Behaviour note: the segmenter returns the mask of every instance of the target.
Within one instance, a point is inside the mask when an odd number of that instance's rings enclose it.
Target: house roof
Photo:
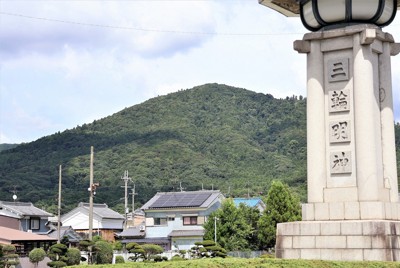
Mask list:
[[[124,239],[120,241],[124,244],[125,244],[133,242],[141,244],[157,244],[166,245],[170,243],[170,242],[169,238],[164,238],[160,237],[162,238],[152,238],[134,239]]]
[[[145,237],[145,232],[142,228],[145,226],[137,226],[129,228],[128,228],[122,231],[121,233],[117,234],[117,236],[127,238],[141,238]]]
[[[239,206],[240,203],[242,203],[250,207],[255,207],[259,204],[262,204],[260,205],[265,206],[264,203],[260,197],[256,197],[254,198],[235,198],[233,199],[235,206]]]
[[[35,241],[39,242],[46,241],[56,241],[57,239],[49,237],[50,236],[44,235],[39,235],[28,232],[25,232],[18,230],[0,226],[0,243],[4,243],[9,244],[16,243],[24,241]]]
[[[19,216],[19,217],[28,216],[48,217],[52,216],[52,214],[45,211],[36,207],[30,202],[12,202],[0,201],[0,213],[1,213],[5,215],[15,214]]]
[[[210,206],[214,201],[222,195],[220,191],[192,191],[190,192],[159,192],[145,204],[141,208],[142,210],[155,209],[160,209],[183,208],[206,208]]]
[[[82,240],[82,238],[79,234],[75,232],[71,226],[61,226],[60,229],[60,236],[61,240],[64,236],[67,236],[68,237],[68,241],[71,242],[76,243]],[[50,237],[54,238],[58,238],[58,231],[56,230],[54,230],[48,234]]]
[[[174,230],[167,236],[172,237],[189,237],[198,236],[203,237],[204,235],[204,230]]]
[[[102,218],[108,218],[125,219],[124,216],[123,216],[117,212],[109,208],[108,207],[106,204],[93,204],[93,213],[96,214]],[[78,206],[80,207],[84,207],[85,209],[89,210],[90,204],[88,203],[84,203],[80,202]]]
[[[105,204],[93,204],[93,214],[99,216],[100,218],[115,219],[119,219],[123,220],[126,219],[122,215],[115,211],[111,209]],[[79,206],[75,208],[66,214],[62,216],[62,220],[69,216],[77,211],[81,211],[86,214],[88,214],[89,213],[90,205],[89,203],[82,203],[82,202],[77,205]]]

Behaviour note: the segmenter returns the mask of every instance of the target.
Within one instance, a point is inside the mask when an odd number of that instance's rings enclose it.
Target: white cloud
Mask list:
[[[292,47],[293,41],[301,38],[305,31],[298,18],[289,19],[252,1],[42,1],[1,1],[1,12],[15,13],[47,20],[5,15],[1,15],[0,39],[8,42],[0,42],[1,71],[0,88],[0,114],[2,137],[14,142],[30,141],[55,132],[93,121],[156,96],[207,83],[221,83],[282,97],[294,95],[305,95],[306,79],[306,55],[296,53]],[[400,106],[399,79],[400,59],[393,59],[395,105]],[[23,133],[19,130],[29,125],[30,131]],[[399,32],[395,21],[392,32]],[[400,121],[400,107],[396,118]]]

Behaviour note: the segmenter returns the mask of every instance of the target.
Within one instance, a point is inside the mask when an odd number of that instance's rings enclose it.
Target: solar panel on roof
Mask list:
[[[182,192],[180,193],[168,194],[162,195],[149,207],[152,208],[158,208],[179,207],[197,207],[204,203],[211,195],[212,194],[208,192],[196,193]]]

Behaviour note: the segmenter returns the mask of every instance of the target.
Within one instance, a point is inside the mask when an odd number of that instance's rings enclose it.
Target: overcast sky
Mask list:
[[[293,41],[301,38],[306,31],[298,18],[287,18],[259,4],[256,0],[69,0],[0,0],[0,143],[16,143],[33,141],[41,137],[88,123],[157,96],[207,83],[221,83],[263,93],[269,93],[276,97],[296,95],[306,95],[306,55],[296,53],[292,48]],[[392,58],[392,65],[396,120],[400,122],[400,56]],[[398,17],[385,31],[392,33],[396,40],[400,41],[400,21]]]

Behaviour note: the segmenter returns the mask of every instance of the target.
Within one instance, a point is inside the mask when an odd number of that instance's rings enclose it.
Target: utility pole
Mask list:
[[[90,163],[90,185],[89,189],[88,189],[90,193],[89,200],[89,238],[90,242],[92,240],[93,222],[93,180],[93,170],[94,154],[94,150],[93,146],[91,146]]]
[[[58,202],[58,213],[57,230],[57,243],[60,243],[60,231],[61,225],[60,221],[61,211],[61,196],[62,178],[62,165],[59,165],[59,185]]]
[[[214,242],[217,243],[217,220],[219,220],[219,218],[215,217],[214,218]]]
[[[124,180],[125,196],[125,225],[124,227],[126,230],[127,226],[127,215],[129,211],[128,204],[128,181],[131,181],[131,177],[130,179],[128,175],[128,171],[127,169],[124,173],[124,177],[123,177],[120,179]]]
[[[135,195],[137,195],[137,193],[135,191],[135,183],[133,186],[131,196],[132,194],[132,215],[133,217],[133,213],[135,210],[134,205]]]

